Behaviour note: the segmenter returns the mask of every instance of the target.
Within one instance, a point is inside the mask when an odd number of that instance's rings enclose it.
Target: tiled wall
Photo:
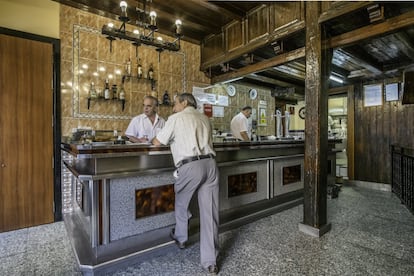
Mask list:
[[[110,21],[110,19],[63,5],[60,8],[61,69],[61,100],[62,136],[70,135],[72,128],[84,126],[102,130],[119,130],[123,134],[131,118],[136,115],[142,113],[142,98],[146,95],[155,93],[160,100],[166,90],[172,99],[174,92],[191,92],[193,86],[200,87],[207,87],[211,82],[200,69],[200,49],[198,45],[182,41],[180,52],[162,52],[160,58],[155,48],[148,46],[138,46],[138,56],[141,60],[145,75],[152,62],[154,68],[156,83],[156,90],[152,91],[150,82],[137,79],[126,81],[125,86],[126,98],[125,109],[122,110],[120,101],[92,101],[88,110],[87,105],[87,100],[90,83],[94,82],[99,92],[103,90],[105,79],[109,77],[110,86],[116,83],[119,89],[121,77],[124,73],[126,61],[130,58],[132,63],[132,75],[136,75],[136,67],[137,63],[136,48],[130,42],[117,40],[112,43],[112,53],[110,49],[110,43],[101,33],[102,26]],[[228,130],[232,117],[239,112],[242,106],[250,105],[256,109],[260,99],[267,102],[267,127],[259,127],[258,134],[263,135],[274,135],[274,120],[272,116],[274,108],[274,100],[270,95],[270,91],[257,87],[258,97],[254,100],[249,99],[248,92],[251,87],[235,84],[237,91],[237,95],[229,98],[229,106],[225,108],[225,118],[212,118],[213,127],[223,131]],[[205,92],[220,95],[226,95],[226,84],[216,86]],[[159,106],[159,114],[166,119],[172,112],[172,106]],[[174,38],[161,35],[166,40],[170,41]],[[133,27],[127,24],[127,30],[132,31]],[[120,22],[113,22],[118,27]]]

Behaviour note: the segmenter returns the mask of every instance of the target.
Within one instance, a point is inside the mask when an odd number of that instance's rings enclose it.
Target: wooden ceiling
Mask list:
[[[322,24],[326,41],[334,50],[332,61],[332,74],[342,79],[343,84],[331,80],[331,87],[351,84],[357,81],[399,77],[406,68],[411,68],[414,63],[414,2],[377,2],[383,11],[382,18],[371,23],[368,8],[375,2],[366,2],[371,4],[355,11],[332,18],[324,19]],[[132,22],[138,19],[136,8],[144,9],[144,2],[147,11],[152,10],[157,12],[157,22],[160,33],[171,35],[175,32],[174,21],[178,18],[183,21],[183,40],[201,45],[203,39],[214,34],[222,33],[223,27],[234,21],[242,21],[246,16],[248,12],[267,2],[255,1],[216,1],[194,0],[158,0],[146,1],[127,0],[128,6],[127,13]],[[304,58],[255,72],[249,72],[237,81],[262,86],[277,90],[294,87],[299,97],[304,94],[305,74],[305,59]],[[235,58],[223,64],[213,64],[209,69],[209,73],[212,78],[220,79],[221,75],[225,76],[232,71],[240,71],[244,68],[270,59],[275,57],[274,45],[270,44]],[[96,1],[92,0],[55,0],[61,3],[110,18],[117,19],[120,14],[119,1],[115,0]],[[305,29],[294,34],[283,41],[284,52],[303,48],[305,44]]]

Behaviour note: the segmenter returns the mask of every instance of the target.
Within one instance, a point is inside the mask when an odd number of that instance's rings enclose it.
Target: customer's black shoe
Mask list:
[[[217,265],[210,265],[207,267],[203,267],[203,270],[209,274],[213,275],[217,275],[219,271]]]
[[[186,245],[185,246],[185,242],[182,242],[178,241],[177,237],[175,235],[175,228],[173,228],[170,233],[170,236],[175,242],[180,249],[185,249]]]

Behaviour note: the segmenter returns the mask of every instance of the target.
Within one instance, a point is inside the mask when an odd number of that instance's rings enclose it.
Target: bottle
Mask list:
[[[137,76],[140,80],[142,77],[143,73],[142,64],[141,66],[141,61],[142,60],[138,59],[137,72]]]
[[[118,85],[114,84],[112,86],[112,90],[111,88],[112,92],[112,99],[117,99],[117,86]]]
[[[122,83],[120,90],[119,96],[119,100],[124,101],[125,99],[125,93],[123,84]]]
[[[89,98],[91,99],[95,99],[97,98],[97,94],[95,89],[95,85],[93,81],[92,83],[91,81],[89,93]]]
[[[153,65],[151,62],[150,67],[151,68],[149,68],[147,77],[149,80],[153,80],[154,78],[154,72]]]
[[[163,100],[162,101],[163,105],[170,105],[170,98],[167,90],[166,90],[163,96]]]
[[[131,76],[131,60],[130,57],[126,63],[125,72],[125,73],[127,76]]]
[[[110,98],[110,96],[109,83],[107,78],[105,81],[104,96],[105,100],[109,100]]]

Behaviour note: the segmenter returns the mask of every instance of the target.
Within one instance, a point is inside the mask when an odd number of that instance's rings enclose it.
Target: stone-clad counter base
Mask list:
[[[173,225],[175,222],[174,212],[170,212],[153,216],[146,217],[139,219],[135,219],[136,215],[135,208],[131,208],[131,206],[135,206],[135,190],[160,186],[166,183],[174,183],[173,171],[168,171],[157,174],[126,178],[111,179],[110,190],[110,240],[113,241],[121,239],[130,236],[141,234],[148,231]]]

